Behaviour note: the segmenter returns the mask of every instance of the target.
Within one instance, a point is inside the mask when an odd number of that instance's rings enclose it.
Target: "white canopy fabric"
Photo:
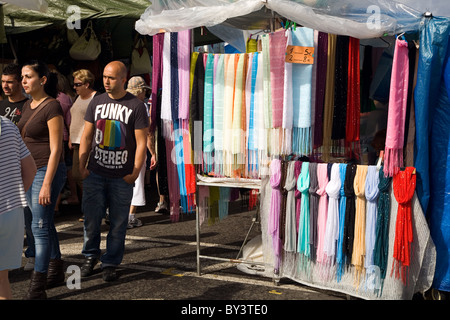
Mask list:
[[[264,11],[279,15],[298,24],[324,32],[350,36],[361,39],[366,39],[410,31],[417,31],[423,14],[428,11],[435,15],[450,15],[447,0],[434,0],[425,2],[416,0],[277,0],[154,0],[136,23],[135,28],[139,33],[146,35],[153,35],[162,31],[174,32],[203,26],[210,27],[226,23],[235,18],[244,16],[248,21],[243,29],[259,29],[261,16],[253,14]],[[253,19],[255,28],[251,28]]]

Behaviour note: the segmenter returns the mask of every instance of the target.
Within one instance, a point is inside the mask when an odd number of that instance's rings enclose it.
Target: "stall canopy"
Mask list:
[[[261,29],[261,21],[267,21],[271,16],[278,15],[307,27],[324,32],[350,36],[362,39],[374,38],[386,35],[393,35],[400,32],[417,31],[422,17],[428,11],[435,15],[450,15],[450,10],[447,0],[422,1],[416,0],[399,0],[395,1],[383,0],[155,0],[145,11],[136,23],[136,29],[140,34],[153,35],[162,31],[173,32],[202,26],[209,27],[220,25],[228,26],[233,25],[236,18],[245,18],[246,24],[240,23],[240,29]],[[260,15],[266,12],[266,16]]]
[[[140,17],[151,2],[147,0],[53,0],[39,1],[17,0],[10,0],[3,4],[4,23],[5,29],[7,34],[14,34],[26,32],[38,29],[53,24],[64,23],[69,19],[77,18],[79,13],[79,19],[123,17],[133,18],[137,20]],[[26,6],[21,3],[32,3],[41,4],[41,6]],[[43,6],[44,2],[47,6]]]

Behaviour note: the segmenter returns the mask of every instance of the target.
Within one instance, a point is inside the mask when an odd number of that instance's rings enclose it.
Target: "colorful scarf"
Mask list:
[[[359,278],[364,268],[365,244],[365,234],[366,212],[365,185],[365,180],[366,180],[368,165],[359,165],[358,164],[354,181],[354,190],[356,198],[355,226],[354,233],[354,239],[352,257],[352,263],[355,267],[356,271],[356,283],[359,284]]]
[[[214,73],[214,84],[213,88],[214,96],[213,115],[214,125],[213,124],[214,130],[214,172],[216,176],[223,176],[223,151],[224,147],[223,143],[224,139],[223,137],[224,133],[224,69],[225,66],[224,61],[225,56],[222,54],[216,54],[214,58],[217,58],[216,70]]]
[[[409,60],[408,51],[408,44],[405,40],[396,39],[392,69],[389,102],[388,121],[387,126],[384,165],[384,174],[392,177],[398,170],[403,165],[403,158],[404,136],[406,113],[408,94]]]
[[[346,208],[346,196],[344,190],[345,181],[347,166],[347,164],[340,164],[339,169],[341,184],[340,190],[339,211],[339,233],[337,246],[336,253],[336,257],[337,271],[336,275],[338,283],[340,281],[343,274],[345,262],[345,258],[343,245],[344,239],[345,214]]]
[[[214,69],[214,54],[207,54],[206,60],[205,73],[204,93],[203,130],[203,135],[204,171],[208,173],[213,171],[213,163],[214,141],[214,130],[213,105],[213,101]]]
[[[289,161],[288,165],[284,188],[287,192],[286,205],[286,218],[285,233],[284,250],[288,252],[295,252],[296,250],[297,236],[295,204],[295,188],[297,184],[297,180],[295,178],[295,161]]]
[[[310,183],[309,193],[310,197],[310,255],[312,261],[316,261],[317,241],[317,223],[318,215],[319,195],[316,193],[319,187],[317,175],[317,169],[318,163],[310,163],[309,167]]]
[[[301,172],[297,181],[297,189],[301,195],[301,208],[299,224],[298,243],[298,252],[306,257],[310,256],[310,216],[310,200],[308,196],[310,185],[309,162],[302,162]]]
[[[274,266],[275,270],[279,270],[280,258],[281,245],[279,237],[279,223],[280,219],[281,197],[281,161],[277,159],[273,159],[270,165],[270,184],[272,189],[271,198],[270,215],[269,213],[268,230],[269,234],[272,238],[272,243],[274,254]]]
[[[190,85],[190,68],[191,46],[191,32],[188,28],[187,30],[178,31],[178,42],[177,46],[178,66],[179,88],[179,102],[178,119],[189,119]]]
[[[312,78],[313,64],[304,64],[294,63],[292,67],[292,83],[294,90],[292,91],[293,97],[293,106],[294,110],[293,117],[293,152],[299,155],[309,155],[311,152],[311,126]],[[306,27],[298,28],[292,32],[293,45],[297,46],[314,47],[314,30]]]
[[[153,61],[152,66],[152,91],[151,95],[152,101],[152,105],[150,117],[151,119],[150,132],[155,132],[157,124],[157,121],[161,120],[157,118],[156,113],[157,106],[160,105],[160,98],[159,91],[162,87],[162,60],[163,48],[164,36],[163,32],[152,36],[153,49],[153,53],[152,57]]]
[[[315,55],[315,63],[317,66],[317,71],[315,97],[314,130],[314,149],[316,149],[322,145],[323,137],[323,118],[325,95],[326,90],[327,74],[327,66],[328,58],[327,60],[328,50],[328,34],[323,32],[319,32],[318,39],[317,51]]]
[[[286,55],[286,43],[287,39],[285,35],[285,30],[281,30],[270,34],[269,39],[270,65],[271,96],[272,118],[272,127],[277,128],[282,127],[284,83],[285,53]]]
[[[349,39],[349,52],[348,75],[348,84],[346,124],[346,135],[347,153],[349,157],[359,159],[360,151],[360,146],[359,142],[360,138],[360,67],[360,40],[355,38],[351,37]]]
[[[317,262],[321,263],[325,262],[324,249],[325,237],[326,225],[328,209],[328,200],[326,190],[325,190],[328,183],[328,176],[327,171],[328,163],[319,163],[317,167],[317,173],[318,187],[317,194],[320,196],[319,201],[318,209],[317,226],[317,233],[318,237],[316,259]]]
[[[404,171],[398,171],[393,178],[393,185],[394,195],[398,203],[398,209],[396,221],[394,249],[393,257],[394,257],[392,272],[395,268],[396,279],[400,277],[406,286],[408,274],[408,269],[410,265],[411,253],[411,245],[413,241],[413,234],[411,202],[416,186],[416,176],[414,167],[406,167]]]
[[[379,193],[378,184],[379,186],[379,174],[376,166],[369,166],[368,168],[366,180],[365,185],[365,194],[367,202],[366,213],[366,229],[365,242],[366,246],[365,253],[365,267],[366,269],[373,265],[373,253],[375,244],[376,234],[377,206],[377,201]]]
[[[299,231],[299,222],[301,207],[301,197],[302,193],[300,192],[298,182],[299,184],[299,178],[303,164],[302,165],[302,161],[295,161],[295,167],[294,171],[296,182],[297,180],[297,188],[295,189],[296,209],[296,218],[297,234]],[[309,181],[308,183],[308,189],[309,187]]]
[[[379,185],[378,183],[379,195],[377,205],[377,212],[376,233],[373,257],[374,265],[379,268],[380,272],[381,283],[383,284],[386,275],[389,246],[389,236],[390,214],[390,189],[392,178],[390,177],[385,177],[383,167],[378,171],[379,179]]]
[[[354,182],[357,168],[357,164],[348,164],[344,183],[344,190],[346,199],[345,212],[345,220],[343,240],[344,259],[346,264],[348,265],[352,262],[352,257],[354,237],[355,217],[356,210],[355,205],[355,201]]]
[[[339,163],[332,164],[330,179],[326,187],[326,191],[328,195],[328,210],[327,215],[325,236],[324,251],[326,255],[328,264],[329,263],[333,262],[336,255],[336,244],[338,240],[339,232],[339,201],[341,185]]]
[[[327,162],[329,161],[331,148],[331,134],[333,118],[334,91],[335,81],[334,77],[335,69],[336,47],[336,42],[337,36],[329,33],[328,38],[328,56],[326,78],[326,86],[324,102],[323,121],[323,160]]]

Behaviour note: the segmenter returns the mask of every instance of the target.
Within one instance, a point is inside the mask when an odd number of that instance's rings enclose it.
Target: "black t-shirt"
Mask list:
[[[108,177],[122,177],[133,172],[136,147],[136,142],[134,130],[144,128],[149,126],[149,121],[146,108],[143,102],[138,99],[133,95],[128,93],[122,98],[117,100],[111,99],[106,92],[93,98],[88,107],[85,116],[85,120],[94,124],[95,130],[89,162],[88,169],[93,172]]]
[[[0,101],[0,115],[4,116],[10,120],[15,124],[17,125],[20,120],[22,113],[24,103],[29,99],[27,98],[17,102],[10,102],[8,98],[4,100]]]

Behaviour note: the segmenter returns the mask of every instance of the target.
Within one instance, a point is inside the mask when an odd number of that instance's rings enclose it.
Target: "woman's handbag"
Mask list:
[[[75,60],[87,60],[91,61],[97,59],[101,51],[101,45],[93,29],[92,25],[92,21],[89,22],[85,29],[83,33],[76,41],[72,46],[69,51],[70,56]]]

